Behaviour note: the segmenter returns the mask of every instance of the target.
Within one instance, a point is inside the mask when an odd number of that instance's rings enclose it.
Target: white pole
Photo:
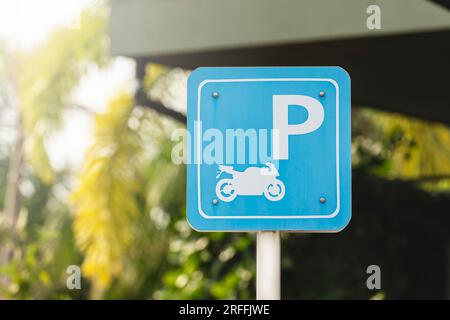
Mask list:
[[[280,231],[259,231],[257,234],[257,282],[256,287],[258,300],[280,300],[280,282],[281,278],[280,271]]]

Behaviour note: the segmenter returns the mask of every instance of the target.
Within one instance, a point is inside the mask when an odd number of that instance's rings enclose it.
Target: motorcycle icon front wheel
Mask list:
[[[284,197],[285,193],[285,186],[283,182],[277,179],[276,180],[272,182],[269,184],[264,192],[264,195],[268,200],[273,201],[278,201],[282,199]]]
[[[218,198],[222,201],[227,202],[233,201],[236,198],[237,194],[234,184],[232,179],[222,179],[217,183],[216,188],[216,194]]]

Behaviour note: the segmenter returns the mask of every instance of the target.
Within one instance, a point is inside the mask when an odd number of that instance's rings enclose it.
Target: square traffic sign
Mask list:
[[[187,182],[187,217],[191,226],[198,231],[236,231],[281,230],[313,232],[336,232],[342,230],[348,223],[351,217],[350,104],[350,78],[346,71],[339,67],[275,67],[249,68],[200,68],[192,72],[188,81],[188,126],[189,138],[187,159],[188,163]]]

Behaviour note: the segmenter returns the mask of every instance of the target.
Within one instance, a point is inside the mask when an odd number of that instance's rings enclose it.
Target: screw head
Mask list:
[[[327,200],[323,197],[320,197],[319,199],[320,203],[325,203],[326,201]]]
[[[215,90],[212,94],[213,99],[214,98],[218,98],[219,97],[219,93],[216,91]]]
[[[213,199],[212,203],[215,205],[219,204],[218,203],[218,200],[217,199]]]
[[[320,91],[319,94],[321,97],[325,96],[325,92],[324,91]]]

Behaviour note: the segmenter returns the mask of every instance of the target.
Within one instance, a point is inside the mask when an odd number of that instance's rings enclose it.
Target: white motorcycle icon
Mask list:
[[[216,176],[217,180],[223,172],[230,174],[233,178],[226,178],[219,180],[216,186],[216,194],[219,199],[225,202],[230,202],[234,200],[237,195],[264,195],[269,201],[279,201],[285,196],[285,186],[283,182],[276,178],[280,175],[273,163],[267,162],[264,167],[250,167],[246,169],[243,172],[234,170],[232,166],[219,165],[218,175]]]

